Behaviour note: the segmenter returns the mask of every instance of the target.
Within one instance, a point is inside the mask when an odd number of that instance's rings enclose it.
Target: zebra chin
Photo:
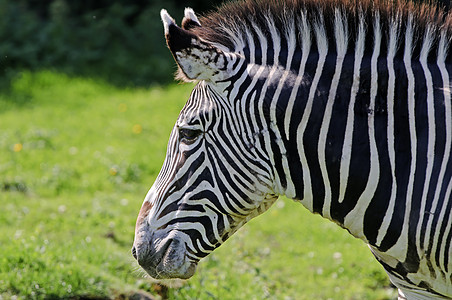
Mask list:
[[[132,253],[140,266],[152,277],[156,279],[170,279],[174,278],[187,279],[191,277],[196,272],[197,262],[190,261],[187,257],[185,243],[176,238],[172,239],[168,239],[164,242],[156,246],[155,243],[151,242],[135,243],[132,249]]]

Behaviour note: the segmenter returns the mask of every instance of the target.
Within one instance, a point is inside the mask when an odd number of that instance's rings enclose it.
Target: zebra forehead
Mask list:
[[[200,18],[201,27],[194,27],[191,31],[202,39],[214,44],[226,47],[231,51],[239,52],[248,46],[251,31],[258,40],[260,32],[264,32],[268,42],[272,41],[272,37],[276,31],[282,37],[288,37],[292,35],[291,31],[298,30],[297,35],[299,41],[303,42],[302,37],[310,35],[300,30],[311,31],[318,25],[320,20],[326,34],[326,38],[332,46],[336,47],[337,31],[339,25],[349,29],[347,33],[351,45],[358,39],[358,29],[363,20],[366,25],[366,36],[374,36],[374,27],[368,24],[374,24],[377,17],[380,24],[379,30],[383,33],[383,37],[387,36],[392,27],[396,24],[402,29],[398,34],[403,35],[403,29],[407,26],[408,20],[412,17],[414,40],[413,49],[421,49],[424,38],[428,33],[431,39],[439,40],[442,32],[450,38],[452,31],[452,14],[446,11],[438,5],[401,0],[365,0],[361,1],[351,0],[302,0],[282,1],[247,0],[225,3],[215,12],[206,15]],[[373,49],[372,38],[366,44],[366,51]],[[438,48],[432,47],[432,55],[437,55]],[[319,36],[311,35],[314,39]],[[297,26],[293,26],[294,21]],[[303,26],[304,22],[308,26]],[[290,43],[288,38],[286,43]]]

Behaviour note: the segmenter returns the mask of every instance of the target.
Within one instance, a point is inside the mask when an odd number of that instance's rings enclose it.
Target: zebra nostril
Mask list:
[[[138,259],[137,256],[136,248],[137,247],[133,246],[131,251],[133,256],[136,260]]]

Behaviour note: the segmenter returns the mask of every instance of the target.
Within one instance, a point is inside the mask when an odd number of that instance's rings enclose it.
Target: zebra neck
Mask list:
[[[358,199],[373,194],[378,178],[378,173],[370,158],[373,146],[369,137],[373,135],[375,120],[386,116],[385,103],[376,104],[371,101],[372,57],[363,55],[360,59],[361,67],[355,75],[355,55],[340,56],[335,51],[322,55],[314,52],[306,59],[304,69],[301,75],[279,69],[267,70],[266,81],[262,86],[262,113],[269,128],[267,152],[271,154],[271,162],[274,168],[275,193],[300,201],[309,211],[319,214],[344,226],[352,225],[346,218],[358,203]],[[353,234],[363,239],[362,227]],[[357,76],[361,79],[361,84],[356,83]]]

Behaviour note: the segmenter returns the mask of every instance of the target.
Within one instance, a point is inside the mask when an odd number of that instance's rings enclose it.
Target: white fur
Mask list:
[[[193,9],[187,7],[184,11],[184,17],[191,20],[195,22],[200,26],[201,26],[201,24],[198,19],[193,10]]]
[[[164,30],[165,34],[168,34],[169,30],[169,26],[172,24],[176,24],[175,23],[174,19],[168,14],[168,12],[164,9],[163,8],[160,12],[160,14],[162,21],[164,25]]]
[[[391,195],[388,208],[378,233],[376,244],[380,245],[387,232],[389,226],[392,219],[396,199],[397,183],[395,179],[395,145],[394,122],[395,124],[394,115],[394,105],[395,101],[394,96],[396,87],[395,86],[395,79],[394,60],[398,46],[399,33],[400,27],[400,17],[396,16],[390,23],[388,49],[387,61],[388,69],[388,89],[387,96],[388,124],[387,128],[388,144],[388,154],[391,167],[391,174],[393,178],[392,182]]]
[[[352,85],[349,105],[348,107],[347,120],[341,159],[340,172],[340,185],[338,202],[342,203],[345,197],[345,192],[347,186],[351,157],[353,138],[354,115],[354,111],[356,96],[359,90],[361,62],[364,54],[365,42],[365,25],[363,16],[361,14],[360,23],[358,29],[358,34],[356,43],[356,47],[354,63],[353,81]]]
[[[299,27],[300,34],[302,43],[302,56],[297,76],[291,94],[289,98],[284,120],[285,120],[284,128],[286,137],[289,138],[290,121],[298,90],[303,78],[306,63],[309,53],[311,46],[311,30],[308,24],[306,17],[306,12],[302,11],[298,27]]]
[[[411,63],[412,59],[413,31],[413,15],[409,15],[406,27],[405,38],[405,45],[403,61],[405,65],[408,82],[408,114],[411,148],[411,157],[416,157],[417,149],[417,142],[415,118],[415,105],[414,101],[415,97],[415,80]],[[404,218],[402,230],[401,234],[399,238],[392,248],[387,251],[388,255],[393,255],[391,256],[396,257],[401,261],[405,261],[407,255],[408,233],[409,225],[408,227],[411,208],[411,201],[407,201],[405,209]],[[410,171],[408,183],[406,199],[413,199],[414,180],[416,169],[416,160],[412,158],[410,166]]]
[[[304,148],[303,138],[312,109],[314,98],[317,90],[321,75],[322,74],[328,51],[328,42],[326,36],[323,19],[322,15],[314,25],[314,31],[316,39],[317,47],[319,51],[319,58],[314,77],[310,89],[307,102],[306,107],[303,113],[302,119],[297,128],[297,146],[303,173],[304,197],[302,203],[308,210],[313,211],[313,203],[311,179],[307,159]],[[306,192],[309,191],[309,194]]]
[[[432,75],[428,67],[427,59],[433,43],[433,27],[428,26],[424,36],[424,39],[421,50],[420,59],[421,65],[423,69],[426,80],[427,92],[427,110],[428,132],[428,146],[427,159],[426,178],[424,182],[423,192],[420,211],[422,212],[425,210],[427,198],[427,194],[429,187],[433,169],[434,151],[436,137],[435,124],[435,110],[434,105],[433,84]],[[418,249],[424,248],[428,248],[428,238],[424,240],[424,246],[421,247],[420,233],[424,218],[426,215],[421,212],[417,228],[416,242]],[[437,206],[439,198],[439,191],[438,188],[430,211],[434,212]],[[432,218],[429,218],[426,231],[427,233],[426,237],[430,237],[429,230],[430,232]],[[438,182],[440,187],[442,182]]]
[[[344,219],[344,224],[354,236],[358,237],[365,241],[366,241],[363,229],[365,213],[377,188],[379,173],[380,173],[378,152],[376,144],[374,120],[375,112],[375,100],[377,95],[378,81],[378,74],[377,61],[380,53],[381,41],[381,29],[379,12],[375,14],[373,27],[374,29],[374,48],[371,59],[371,85],[369,110],[367,119],[368,123],[368,129],[370,152],[370,166],[369,175],[365,189],[360,196],[354,208]]]

